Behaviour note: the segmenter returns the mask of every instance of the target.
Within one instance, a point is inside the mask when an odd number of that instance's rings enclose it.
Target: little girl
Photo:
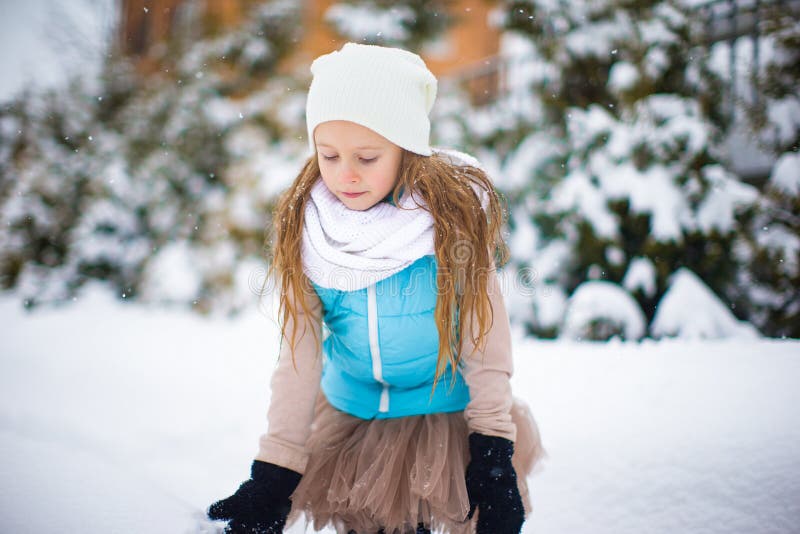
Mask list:
[[[271,270],[279,283],[283,341],[272,383],[269,423],[247,481],[233,495],[210,506],[209,517],[227,521],[227,532],[278,533],[303,512],[316,529],[332,525],[338,533],[428,533],[432,528],[451,533],[512,534],[520,531],[528,505],[526,476],[542,453],[537,428],[526,407],[513,401],[509,383],[512,367],[509,325],[494,266],[508,258],[500,232],[504,214],[490,180],[474,160],[460,153],[431,150],[429,114],[436,95],[437,81],[419,56],[401,49],[348,43],[341,49],[314,60],[306,112],[309,141],[314,154],[281,200],[275,213],[275,238]]]

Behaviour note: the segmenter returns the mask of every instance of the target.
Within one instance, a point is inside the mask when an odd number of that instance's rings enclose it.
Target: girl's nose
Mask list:
[[[340,181],[348,183],[353,183],[357,182],[359,178],[358,175],[353,168],[349,165],[343,164],[340,170]]]

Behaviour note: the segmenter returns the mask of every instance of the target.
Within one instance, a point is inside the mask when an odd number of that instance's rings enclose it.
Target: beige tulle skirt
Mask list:
[[[373,534],[382,529],[388,534],[414,533],[419,522],[432,529],[454,534],[466,534],[474,531],[474,521],[466,521],[469,505],[464,473],[469,460],[468,429],[462,412],[435,414],[379,420],[358,419],[333,408],[321,394],[309,443],[311,456],[305,473],[292,497],[293,507],[290,523],[302,516],[317,530],[330,525],[340,534],[354,531],[360,534]],[[515,400],[512,410],[512,417],[517,427],[517,437],[512,462],[518,475],[518,483],[527,514],[531,509],[526,478],[543,454],[538,429],[526,405]]]

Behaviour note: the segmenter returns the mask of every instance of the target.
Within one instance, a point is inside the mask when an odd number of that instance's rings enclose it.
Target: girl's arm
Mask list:
[[[272,463],[303,474],[309,457],[305,445],[310,433],[317,396],[319,390],[322,365],[321,346],[321,303],[316,294],[307,296],[307,304],[311,312],[310,316],[304,313],[301,306],[297,306],[298,310],[297,324],[301,325],[297,334],[294,363],[288,341],[284,336],[282,340],[278,364],[271,378],[271,398],[268,414],[268,432],[260,437],[259,450],[255,460]],[[295,326],[290,316],[287,325],[286,331],[289,335]]]
[[[514,441],[516,437],[516,427],[510,415],[513,400],[509,380],[513,372],[510,327],[508,318],[495,269],[488,274],[487,288],[493,312],[493,323],[488,333],[484,350],[476,350],[475,345],[471,342],[472,324],[468,323],[461,348],[462,374],[469,388],[470,400],[465,410],[465,414],[470,432],[499,437]]]

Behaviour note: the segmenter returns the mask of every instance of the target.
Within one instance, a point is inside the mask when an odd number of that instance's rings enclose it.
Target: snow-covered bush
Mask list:
[[[650,322],[672,274],[683,266],[699,274],[714,291],[733,304],[737,317],[750,319],[767,333],[781,323],[777,309],[800,310],[787,288],[796,282],[795,260],[785,257],[797,239],[783,239],[788,247],[767,250],[753,245],[766,230],[776,227],[775,235],[797,235],[794,200],[747,184],[732,169],[732,163],[722,144],[732,124],[723,95],[726,79],[707,50],[704,20],[695,10],[696,1],[662,0],[632,3],[619,0],[556,2],[545,0],[510,0],[501,2],[491,20],[506,29],[502,39],[505,83],[499,102],[465,112],[465,99],[446,97],[440,137],[477,154],[496,175],[497,185],[509,201],[512,265],[538,271],[541,284],[557,285],[568,294],[588,279],[604,279],[624,286],[636,299]],[[773,39],[784,43],[779,66],[768,70],[782,81],[783,109],[789,110],[799,87],[791,68],[793,38],[765,24]],[[774,260],[766,282],[751,282],[768,268],[768,257]],[[785,116],[776,132],[797,132]],[[531,332],[543,334],[532,313],[527,315]],[[762,47],[768,57],[781,46]],[[547,267],[557,255],[557,270]]]
[[[649,319],[670,273],[684,264],[701,273],[721,291],[732,285],[737,266],[727,253],[737,231],[737,218],[756,203],[757,191],[737,179],[714,154],[713,148],[725,125],[715,124],[717,80],[692,58],[702,53],[691,40],[692,15],[673,1],[632,3],[615,0],[570,2],[566,4],[535,0],[526,2],[509,2],[505,11],[506,27],[529,38],[547,75],[534,82],[533,91],[545,109],[534,129],[558,130],[564,144],[562,166],[534,164],[526,170],[529,180],[549,183],[538,224],[547,231],[546,238],[566,238],[574,249],[565,273],[568,291],[587,278],[589,266],[598,265],[605,279],[621,283],[634,258],[647,258],[655,268],[655,292],[637,294]],[[552,153],[547,144],[541,150]]]
[[[562,328],[562,336],[579,340],[607,340],[613,337],[629,340],[637,340],[643,337],[646,331],[646,324],[644,314],[635,299],[621,287],[613,283],[605,281],[589,281],[580,285],[569,298]]]
[[[656,315],[650,327],[651,334],[655,337],[712,338],[745,337],[752,338],[758,336],[757,331],[751,324],[737,319],[730,310],[703,282],[697,275],[688,269],[682,268],[672,275],[669,288],[659,303]]]
[[[81,219],[100,216],[89,208],[104,180],[113,180],[113,162],[109,155],[118,147],[115,133],[94,121],[99,102],[83,91],[83,85],[76,81],[59,92],[51,91],[44,94],[26,93],[0,108],[0,158],[0,288],[21,287],[24,297],[38,296],[43,299],[63,299],[70,295],[79,272],[115,271],[116,267],[114,260],[98,253],[98,247],[86,242],[87,253],[85,262],[76,262],[69,257],[73,241],[73,229],[78,228]],[[125,217],[115,217],[103,229],[98,239],[105,240],[128,222]]]
[[[307,149],[302,136],[302,92],[296,89],[304,82],[276,75],[275,68],[296,38],[298,5],[282,0],[254,4],[242,27],[198,39],[187,20],[187,33],[178,32],[165,50],[162,69],[143,78],[120,55],[110,54],[99,82],[88,84],[76,79],[68,90],[24,94],[0,108],[0,285],[5,289],[16,288],[29,305],[73,297],[88,279],[106,280],[119,297],[191,303],[199,310],[236,310],[252,297],[234,286],[248,282],[237,267],[264,254],[264,232],[275,196],[296,174]],[[179,277],[184,283],[168,288]],[[175,274],[176,265],[187,272]]]

